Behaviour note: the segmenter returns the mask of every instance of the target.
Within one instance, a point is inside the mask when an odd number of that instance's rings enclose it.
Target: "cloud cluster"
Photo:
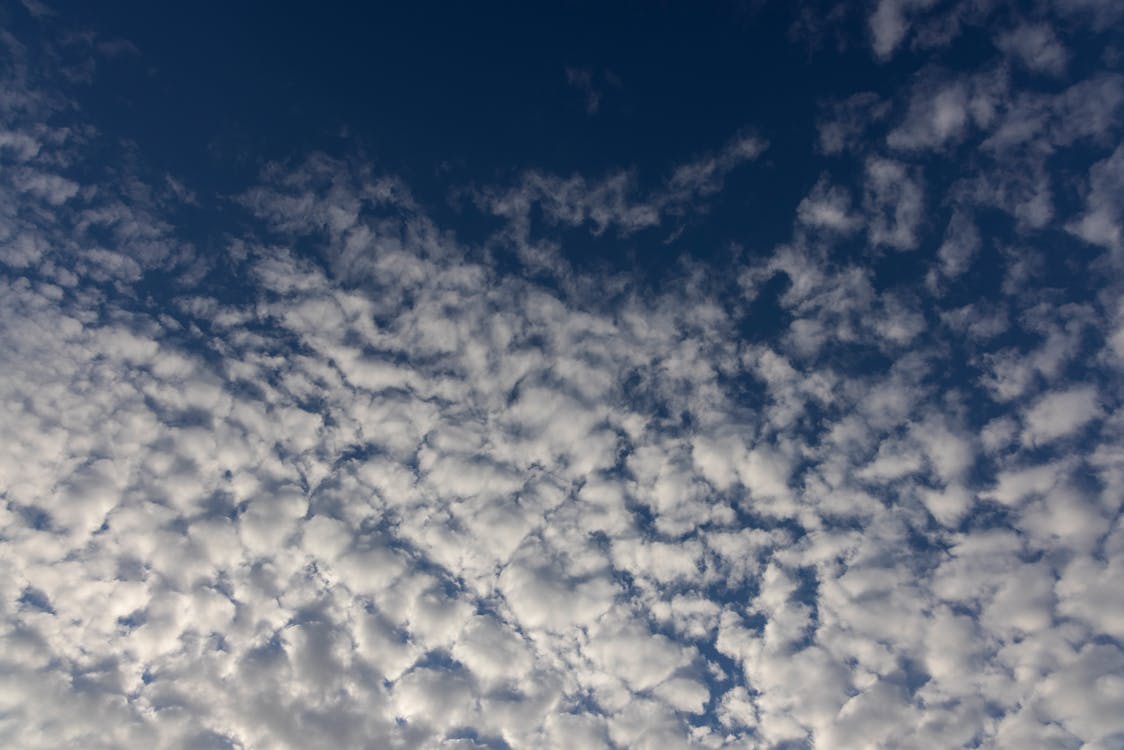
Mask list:
[[[318,153],[267,169],[235,201],[247,228],[209,256],[179,236],[174,218],[191,196],[175,181],[96,162],[97,133],[70,110],[58,81],[39,78],[26,45],[5,36],[7,96],[0,98],[0,606],[0,743],[13,747],[447,747],[452,748],[1119,747],[1124,738],[1124,579],[1121,255],[1121,81],[1107,72],[1057,86],[1069,58],[1064,40],[1029,19],[998,38],[993,70],[926,72],[891,103],[866,94],[822,109],[821,150],[856,152],[807,188],[784,245],[717,267],[685,259],[677,277],[653,288],[623,273],[586,274],[565,261],[563,232],[639,234],[718,198],[728,172],[762,153],[764,140],[747,135],[680,167],[646,193],[624,171],[599,180],[528,172],[514,184],[475,189],[476,207],[504,223],[483,247],[468,245],[426,213],[402,181],[356,161]],[[876,55],[889,57],[937,4],[882,0],[869,21]],[[1068,2],[1057,11],[1100,28],[1109,5]],[[1047,77],[1025,89],[1006,73],[1010,59]],[[497,249],[512,249],[535,273],[494,261]],[[1074,207],[1053,196],[1079,184]]]

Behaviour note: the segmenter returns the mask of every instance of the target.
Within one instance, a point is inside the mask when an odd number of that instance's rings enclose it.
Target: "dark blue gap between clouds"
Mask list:
[[[508,182],[524,168],[592,177],[622,168],[635,168],[641,192],[665,178],[671,166],[712,151],[747,126],[768,140],[771,148],[753,165],[729,176],[729,195],[680,242],[664,245],[665,225],[642,243],[587,240],[567,247],[569,253],[603,258],[630,251],[663,266],[684,250],[706,257],[740,230],[752,229],[752,249],[764,251],[787,236],[786,218],[823,167],[814,151],[816,102],[855,93],[857,85],[883,95],[901,88],[916,67],[909,55],[885,65],[874,62],[863,44],[864,26],[856,22],[852,49],[814,51],[780,33],[798,18],[789,3],[441,3],[377,4],[220,3],[158,4],[129,2],[106,5],[60,3],[58,13],[70,23],[129,40],[138,51],[100,62],[92,91],[81,97],[83,108],[108,132],[133,141],[152,167],[175,174],[202,197],[234,194],[253,182],[264,164],[316,149],[351,155],[355,147],[380,170],[401,175],[442,227],[455,224],[464,241],[482,238],[492,226],[485,217],[446,202],[450,185]],[[597,113],[587,114],[580,92],[567,82],[566,68],[588,69],[602,94]],[[39,23],[14,12],[12,23]],[[210,211],[206,222],[222,222]]]

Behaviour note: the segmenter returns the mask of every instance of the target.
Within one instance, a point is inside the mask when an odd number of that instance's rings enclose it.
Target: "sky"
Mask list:
[[[1116,0],[952,0],[462,3],[77,3],[0,0],[0,745],[11,748],[766,749],[1124,748],[1124,6]]]

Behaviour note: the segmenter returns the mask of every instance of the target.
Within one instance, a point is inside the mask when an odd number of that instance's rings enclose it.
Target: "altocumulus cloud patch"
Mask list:
[[[360,134],[313,145],[289,132],[278,154],[268,124],[227,128],[198,151],[242,164],[212,183],[129,131],[146,100],[108,99],[98,77],[147,66],[145,47],[35,1],[3,9],[0,149],[0,745],[16,748],[952,748],[1118,748],[1124,746],[1124,421],[1119,413],[1124,349],[1124,178],[1120,6],[1114,2],[946,3],[885,0],[833,11],[813,3],[741,17],[734,29],[763,24],[807,58],[849,61],[843,89],[801,96],[799,128],[749,120],[723,125],[698,149],[572,163],[550,150],[511,169],[438,163],[440,190],[416,168],[390,169]],[[648,82],[587,50],[546,67],[577,127],[610,127]],[[612,96],[594,96],[589,71],[611,70]],[[781,211],[774,196],[796,181],[799,189]]]

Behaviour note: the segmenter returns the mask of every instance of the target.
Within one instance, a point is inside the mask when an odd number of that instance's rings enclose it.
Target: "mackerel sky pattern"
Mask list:
[[[0,4],[0,746],[11,748],[378,748],[599,749],[1124,748],[1124,73],[1124,5],[1117,0],[873,0],[869,2],[369,4],[70,3],[27,0]]]

